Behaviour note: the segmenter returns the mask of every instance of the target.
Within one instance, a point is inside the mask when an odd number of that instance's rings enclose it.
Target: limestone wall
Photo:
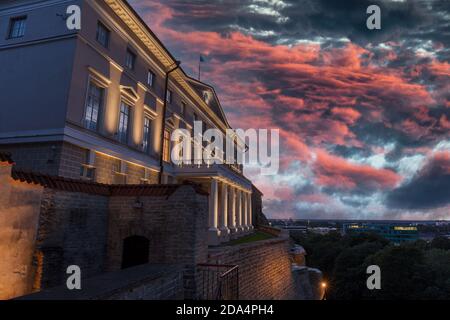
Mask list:
[[[0,299],[7,299],[22,295],[30,291],[33,284],[33,274],[32,261],[38,224],[39,212],[39,206],[43,188],[39,186],[22,183],[16,181],[11,178],[11,165],[0,163],[0,251],[2,254],[0,261]]]
[[[35,289],[42,289],[60,285],[65,282],[67,266],[77,265],[81,268],[84,277],[90,277],[103,272],[105,263],[108,213],[108,197],[99,195],[77,192],[68,192],[45,188],[41,209],[35,257],[35,263],[37,267],[36,274]]]

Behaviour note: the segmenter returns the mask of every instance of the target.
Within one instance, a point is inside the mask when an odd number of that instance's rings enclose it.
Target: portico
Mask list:
[[[174,174],[179,178],[201,184],[209,193],[209,206],[208,239],[209,245],[218,245],[245,235],[253,230],[252,221],[252,183],[242,175],[223,165],[211,165],[213,166],[189,167],[179,167]]]
[[[226,179],[217,177],[210,177],[209,200],[210,205],[209,210],[209,243],[212,245],[217,245],[239,237],[249,233],[253,229],[252,222],[251,190]]]

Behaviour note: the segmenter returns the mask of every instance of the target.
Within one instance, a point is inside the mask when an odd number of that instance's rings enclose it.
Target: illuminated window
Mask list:
[[[97,29],[96,39],[103,47],[108,48],[109,44],[110,31],[107,29],[105,25],[104,25],[100,22],[98,22]]]
[[[134,69],[136,57],[136,54],[134,53],[129,49],[127,49],[126,60],[126,64],[127,68],[132,69],[130,70]]]
[[[121,101],[120,112],[119,120],[118,135],[118,140],[123,143],[127,143],[128,139],[128,128],[130,115],[130,111],[131,107],[125,103]]]
[[[148,72],[148,76],[147,81],[148,85],[152,87],[154,86],[155,77],[156,77],[154,73],[153,72],[149,70]]]
[[[26,17],[18,17],[16,18],[12,18],[10,23],[9,38],[11,39],[23,37],[25,35],[26,23]]]
[[[95,169],[96,168],[85,165],[82,165],[81,167],[80,176],[83,180],[84,179],[88,180],[93,181],[95,177]]]
[[[151,119],[147,117],[144,118],[144,123],[143,142],[143,148],[144,152],[148,153],[150,148],[151,129]]]
[[[166,162],[170,162],[170,132],[167,130],[164,131],[164,136],[163,153],[163,160]]]
[[[89,83],[87,101],[86,100],[85,120],[84,118],[86,128],[93,130],[97,130],[98,122],[99,115],[101,106],[102,106],[103,94],[104,89],[96,85],[94,82],[90,81]]]

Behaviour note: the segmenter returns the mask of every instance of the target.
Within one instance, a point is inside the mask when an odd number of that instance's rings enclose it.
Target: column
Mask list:
[[[219,240],[220,232],[218,228],[218,182],[216,179],[212,179],[211,182],[209,200],[209,219],[208,242],[209,245],[217,245],[221,242]]]
[[[220,183],[221,187],[221,200],[220,211],[219,228],[220,232],[221,242],[224,242],[229,241],[229,237],[230,231],[228,227],[228,186],[225,182],[221,182],[223,183]]]
[[[237,220],[236,225],[238,233],[242,233],[243,232],[243,228],[242,221],[243,223],[242,216],[242,194],[241,190],[237,189],[236,192],[237,201],[236,202],[236,208]]]
[[[253,230],[254,229],[253,224],[252,217],[253,219],[252,210],[252,194],[250,191],[248,194],[248,224],[249,230]]]
[[[234,187],[230,186],[228,194],[229,195],[228,210],[228,227],[230,231],[230,236],[232,239],[235,238],[235,235],[237,231],[236,226],[236,191]]]
[[[248,216],[247,212],[248,207],[247,202],[248,202],[247,193],[244,191],[242,191],[242,196],[243,200],[242,205],[242,225],[244,232],[247,232],[248,230]]]

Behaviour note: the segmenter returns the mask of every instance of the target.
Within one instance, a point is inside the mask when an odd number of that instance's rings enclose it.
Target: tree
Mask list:
[[[367,258],[364,265],[378,265],[381,270],[381,290],[364,290],[364,297],[380,299],[420,299],[424,298],[423,293],[432,281],[432,274],[426,266],[424,252],[416,247],[410,246],[389,246]]]
[[[433,239],[431,243],[431,247],[433,248],[446,250],[450,250],[450,239],[441,236]]]
[[[336,259],[333,274],[333,289],[330,293],[330,298],[346,300],[351,300],[360,299],[366,287],[366,268],[364,264],[365,259],[369,256],[376,253],[384,247],[382,243],[373,241],[375,242],[365,242],[343,250]]]

